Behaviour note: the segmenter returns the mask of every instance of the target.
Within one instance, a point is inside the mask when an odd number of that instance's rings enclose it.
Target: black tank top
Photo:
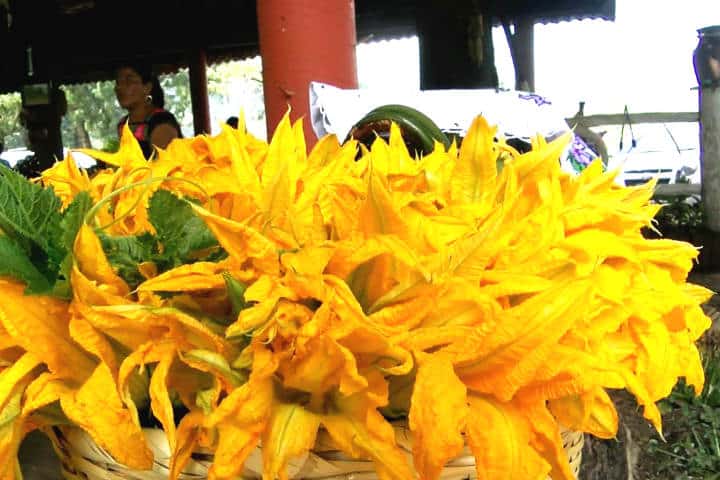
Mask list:
[[[154,128],[161,124],[168,124],[174,127],[177,131],[179,139],[183,136],[179,124],[173,114],[168,111],[161,108],[156,108],[142,122],[132,123],[129,124],[129,128],[139,143],[145,157],[149,159],[153,151],[153,147],[150,142],[151,134]],[[128,118],[128,115],[124,115],[117,124],[119,138],[122,134],[122,130]]]

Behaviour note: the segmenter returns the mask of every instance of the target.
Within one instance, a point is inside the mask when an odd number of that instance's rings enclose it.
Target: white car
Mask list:
[[[20,161],[32,154],[32,151],[25,148],[15,148],[4,151],[0,154],[0,159],[1,159],[8,163],[11,168],[12,168]]]
[[[618,147],[616,151],[610,151],[609,169],[620,167],[621,173],[618,179],[619,183],[630,186],[644,183],[653,178],[658,178],[658,184],[693,183],[700,183],[699,139],[696,125],[683,125],[657,124],[647,124],[643,125],[634,125],[634,136],[629,135],[626,128],[621,150],[619,147],[619,138],[612,139],[606,138],[605,142],[609,149],[614,146]]]
[[[31,150],[24,148],[14,148],[0,153],[0,159],[5,160],[12,169],[20,161],[33,154]],[[95,159],[83,153],[75,151],[71,149],[63,148],[63,155],[67,156],[68,152],[71,152],[76,163],[81,168],[89,168],[95,165],[96,163]]]

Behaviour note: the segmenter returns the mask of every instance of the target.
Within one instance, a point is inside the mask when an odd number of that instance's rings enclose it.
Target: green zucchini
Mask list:
[[[425,155],[431,153],[434,148],[434,141],[440,141],[447,149],[450,145],[450,140],[428,116],[416,109],[405,105],[393,104],[387,104],[374,109],[368,113],[352,127],[345,140],[354,139],[369,147],[377,136],[387,139],[390,133],[390,126],[392,122],[396,123],[400,129],[404,140],[410,152]]]

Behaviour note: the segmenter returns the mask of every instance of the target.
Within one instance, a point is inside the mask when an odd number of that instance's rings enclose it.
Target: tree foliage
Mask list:
[[[173,74],[161,76],[160,80],[165,94],[165,108],[176,116],[180,124],[184,135],[190,135],[193,130],[193,124],[191,98],[189,84],[189,74],[187,69],[182,69]]]
[[[64,146],[72,148],[85,147],[113,150],[117,145],[117,123],[125,112],[117,104],[113,81],[61,86],[67,97],[68,109],[62,123],[62,136]],[[259,58],[243,61],[234,61],[209,66],[207,71],[209,100],[214,124],[224,121],[228,110],[235,116],[244,108],[247,121],[264,121],[264,109]],[[161,76],[160,80],[165,93],[165,107],[177,117],[185,136],[194,134],[188,69],[181,69],[175,73]],[[4,137],[6,149],[25,146],[24,130],[17,120],[21,105],[20,94],[0,95],[0,140]]]
[[[117,137],[116,124],[122,115],[122,111],[117,103],[114,91],[114,82],[106,81],[84,84],[64,86],[68,104],[68,110],[63,123],[62,135],[64,145],[71,147],[81,147],[106,148],[110,140]]]
[[[5,149],[20,147],[24,144],[24,132],[18,121],[18,117],[21,103],[20,95],[16,93],[17,94],[0,95],[0,143],[4,142]]]

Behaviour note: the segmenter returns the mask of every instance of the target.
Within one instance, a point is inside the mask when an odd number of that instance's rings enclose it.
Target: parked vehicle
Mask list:
[[[691,183],[700,183],[699,138],[696,125],[673,125],[672,129],[668,124],[633,125],[634,131],[632,137],[626,133],[621,143],[619,137],[606,139],[606,143],[610,151],[609,168],[620,168],[621,172],[618,181],[626,186],[644,183],[653,178],[657,178],[659,184]],[[615,152],[611,147],[616,147]]]
[[[17,163],[34,154],[32,151],[26,148],[15,148],[2,152],[0,155],[0,159],[5,160],[11,168],[14,168]],[[91,157],[83,153],[75,151],[72,151],[73,158],[79,167],[84,168],[89,168],[95,165],[96,161]],[[65,157],[70,149],[65,148],[63,154]]]

